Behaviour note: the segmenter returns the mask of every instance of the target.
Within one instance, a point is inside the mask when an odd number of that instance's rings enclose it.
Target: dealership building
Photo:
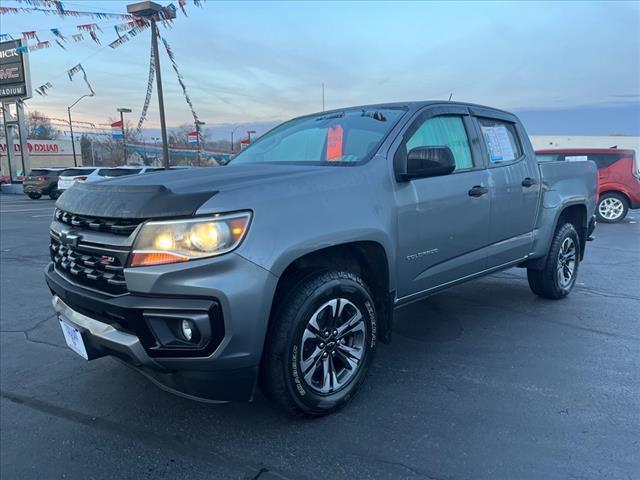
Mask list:
[[[74,161],[73,150],[71,140],[36,140],[28,139],[26,143],[29,153],[29,165],[31,169],[43,167],[69,167],[74,166]],[[21,177],[24,173],[22,170],[22,159],[20,145],[18,141],[14,141],[12,161],[12,170],[14,178]],[[4,139],[0,141],[0,169],[3,176],[9,176],[9,167],[6,142]],[[75,144],[77,162],[80,166],[82,157],[80,141],[76,139]]]

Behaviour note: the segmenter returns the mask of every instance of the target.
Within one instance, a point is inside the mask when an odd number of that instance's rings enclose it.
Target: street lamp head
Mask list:
[[[143,1],[127,5],[127,11],[128,13],[139,17],[148,18],[152,17],[160,12],[163,8],[162,6],[154,2],[150,1]]]
[[[128,13],[140,18],[144,18],[153,22],[163,20],[172,20],[176,18],[176,8],[171,4],[165,8],[154,2],[148,1],[144,1],[128,5],[127,8]]]
[[[256,132],[255,130],[251,130],[246,132],[249,134],[255,134]]]
[[[205,125],[206,123],[206,122],[198,120],[194,123],[197,125]]]
[[[123,113],[131,113],[132,111],[131,109],[127,108],[118,108],[117,111]]]

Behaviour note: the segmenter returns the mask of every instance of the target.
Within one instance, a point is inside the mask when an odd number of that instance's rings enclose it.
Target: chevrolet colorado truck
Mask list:
[[[413,102],[348,108],[300,117],[274,128],[233,159],[228,166],[122,177],[93,185],[76,183],[58,199],[50,230],[50,261],[45,276],[67,345],[88,360],[110,355],[137,369],[163,389],[191,398],[214,402],[252,399],[259,386],[266,396],[296,415],[316,416],[333,412],[351,399],[364,379],[379,341],[390,341],[394,310],[452,286],[510,267],[526,268],[531,289],[540,297],[557,300],[568,295],[575,283],[587,240],[594,229],[597,177],[594,162],[538,162],[524,128],[515,115],[491,108],[454,102]]]

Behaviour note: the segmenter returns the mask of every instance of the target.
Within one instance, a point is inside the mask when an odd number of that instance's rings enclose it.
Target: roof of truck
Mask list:
[[[422,101],[394,102],[363,105],[347,106],[321,112],[316,112],[309,115],[325,114],[335,112],[354,109],[370,109],[393,108],[408,108],[416,110],[431,105],[450,105],[474,108],[478,108],[491,110],[495,112],[500,112],[509,115],[514,115],[513,113],[507,111],[484,105],[463,102],[459,102],[443,100],[426,100]]]

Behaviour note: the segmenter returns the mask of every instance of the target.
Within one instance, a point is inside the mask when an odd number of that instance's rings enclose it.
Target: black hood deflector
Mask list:
[[[107,182],[111,184],[88,184],[76,183],[57,200],[56,206],[65,211],[79,215],[109,218],[144,219],[189,216],[193,216],[202,204],[217,193],[217,191],[202,191],[177,193],[162,185],[119,185]]]

